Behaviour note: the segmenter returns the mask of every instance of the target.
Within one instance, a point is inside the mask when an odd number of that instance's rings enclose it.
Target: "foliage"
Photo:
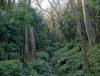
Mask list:
[[[70,76],[99,76],[100,74],[100,66],[99,68],[100,62],[99,63],[100,59],[100,54],[99,56],[100,52],[100,48],[99,44],[93,47],[87,47],[88,49],[89,60],[91,68],[91,74],[87,73],[84,73],[84,71],[82,67],[83,65],[82,56],[81,58],[81,53],[78,46],[75,47],[70,50],[68,50],[68,49],[65,45],[65,47],[54,52],[54,56],[52,60],[53,60],[55,67],[57,71],[60,75],[61,76],[67,76],[65,75]]]
[[[18,60],[13,60],[1,61],[0,64],[0,76],[19,76],[21,73],[21,69],[23,70],[23,73],[21,74],[25,74],[23,75],[27,76],[31,74],[34,74],[36,76],[54,76],[51,71],[51,69],[47,62],[43,61],[45,60],[37,59],[39,60],[34,60],[30,63],[29,63],[23,68],[20,67],[22,66],[22,65],[20,61]],[[34,73],[31,73],[32,72]]]
[[[37,52],[37,58],[42,59],[46,61],[50,60],[49,59],[49,56],[47,52],[43,51],[39,51],[41,52]]]
[[[96,9],[100,11],[100,1],[98,0],[88,0],[88,2],[89,6]]]
[[[19,76],[19,75],[20,67],[19,69],[20,64],[18,60],[9,60],[11,61],[7,60],[9,61],[1,61],[0,64],[0,76]]]
[[[0,76],[25,76],[70,76],[100,76],[100,44],[96,44],[93,46],[88,46],[87,42],[86,29],[85,31],[84,21],[83,17],[82,8],[81,4],[76,4],[79,6],[78,9],[78,16],[80,17],[82,28],[82,33],[84,33],[85,34],[84,39],[86,47],[88,54],[88,58],[90,63],[90,67],[91,67],[89,72],[85,72],[84,68],[83,67],[83,62],[82,53],[80,48],[77,34],[76,30],[77,30],[76,26],[75,19],[74,19],[70,9],[69,10],[65,10],[63,15],[62,15],[58,26],[53,25],[53,28],[47,27],[51,25],[52,24],[47,24],[47,23],[43,18],[43,16],[38,13],[38,10],[31,8],[29,9],[31,10],[27,10],[26,6],[23,1],[19,2],[19,4],[12,7],[11,14],[9,13],[7,9],[7,5],[6,0],[0,0],[1,1],[3,1],[3,3],[0,3]],[[22,39],[22,34],[21,36],[22,30],[22,28],[25,26],[33,26],[34,29],[33,29],[35,36],[36,47],[37,51],[36,50],[36,55],[35,59],[29,61],[28,63],[24,64],[19,61],[20,57],[19,51],[20,52],[21,51]],[[98,16],[100,13],[100,0],[88,0],[88,7],[91,18],[92,23],[98,34],[99,32],[100,34],[100,23],[99,19],[94,16]],[[8,61],[6,57],[8,53],[9,55],[9,59]],[[97,35],[96,34],[98,43],[100,39],[99,39]],[[77,0],[79,1],[81,2],[81,0]]]

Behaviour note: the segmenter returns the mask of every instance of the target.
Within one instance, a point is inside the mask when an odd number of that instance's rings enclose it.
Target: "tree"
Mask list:
[[[26,19],[26,23],[24,23],[24,26],[22,27],[23,33],[22,31],[23,40],[22,47],[23,45],[22,50],[22,54],[21,52],[22,56],[23,62],[27,63],[29,60],[35,58],[36,48],[35,39],[34,35],[33,26],[29,23],[31,22],[29,18],[29,21],[28,18]],[[31,13],[32,15],[31,9],[30,11],[31,7],[31,0],[25,0],[24,4],[25,8],[24,6],[25,10],[25,18],[31,15],[32,17]]]
[[[32,26],[30,26],[29,29],[30,38],[31,42],[32,54],[32,58],[35,58],[36,54],[36,46],[35,39],[34,34],[35,36],[34,31],[34,30]]]
[[[91,20],[89,15],[88,8],[87,0],[82,0],[82,6],[84,18],[84,20],[86,31],[88,38],[88,40],[90,44],[94,44],[96,40],[95,31],[93,27],[92,26]]]
[[[82,54],[84,63],[84,67],[87,72],[90,68],[88,59],[87,52],[84,41],[84,37],[82,35],[82,30],[81,26],[82,28],[81,23],[79,16],[78,15],[77,7],[74,0],[69,0],[70,5],[73,13],[74,18],[76,21],[77,27],[77,31],[79,38],[79,42],[81,49]]]
[[[9,15],[11,13],[12,5],[12,0],[8,0],[8,9]]]
[[[8,46],[8,24],[6,24],[5,33],[5,47],[6,57],[8,60],[10,55],[9,52],[10,50]],[[9,18],[10,16],[11,11],[12,5],[11,7],[12,3],[11,0],[8,0],[8,5],[7,3],[8,7],[7,10],[9,11],[7,11]],[[7,21],[9,21],[8,19]]]

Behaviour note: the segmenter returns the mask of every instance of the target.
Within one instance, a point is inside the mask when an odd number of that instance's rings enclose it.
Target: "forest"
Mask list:
[[[100,76],[100,0],[0,0],[0,76]]]

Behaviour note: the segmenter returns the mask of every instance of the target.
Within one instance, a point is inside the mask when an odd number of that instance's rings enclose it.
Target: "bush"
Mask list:
[[[0,76],[20,76],[20,74],[23,74],[25,76],[33,75],[34,76],[54,76],[52,73],[51,67],[49,65],[46,61],[41,59],[36,59],[38,60],[34,60],[30,62],[22,67],[22,65],[19,60],[11,60],[1,61],[0,64]]]
[[[36,56],[37,54],[37,58],[42,59],[46,61],[50,60],[49,59],[49,54],[48,53],[44,51],[39,51],[41,52],[37,52]]]
[[[0,52],[0,60],[5,60],[5,52],[1,51]]]
[[[69,50],[65,45],[65,47],[58,50],[54,52],[54,56],[53,56],[52,60],[54,63],[54,65],[57,71],[60,76],[100,76],[100,45],[98,45],[100,44],[96,45],[93,47],[91,47],[87,46],[89,59],[90,64],[91,68],[90,72],[86,73],[83,69],[83,61],[81,52],[78,46],[76,46]]]
[[[51,73],[51,68],[47,62],[43,60],[37,59],[39,60],[33,60],[32,62],[32,66],[35,71],[40,74]]]
[[[10,53],[10,55],[9,59],[19,59],[20,57],[20,55],[16,52],[12,53]]]
[[[20,69],[19,68],[20,64],[19,60],[8,60],[10,61],[6,60],[8,61],[1,61],[0,64],[0,76],[19,76],[19,73]]]

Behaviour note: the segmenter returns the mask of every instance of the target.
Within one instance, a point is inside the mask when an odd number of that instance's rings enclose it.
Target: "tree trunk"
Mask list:
[[[8,44],[8,30],[6,25],[5,34],[5,51],[6,57],[5,55],[6,59],[10,59],[8,58],[9,56]]]
[[[81,49],[82,54],[84,63],[84,68],[86,71],[90,69],[89,63],[88,59],[87,52],[84,41],[83,37],[84,38],[82,34],[82,27],[80,19],[78,15],[77,7],[74,0],[69,0],[70,4],[73,14],[74,17],[76,21],[77,27],[77,31],[79,38],[79,42]]]
[[[0,0],[0,7],[2,7],[3,0]]]
[[[21,52],[21,58],[22,56],[21,61],[24,63],[26,63],[28,58],[27,54],[28,48],[28,44],[27,46],[28,42],[28,34],[27,36],[28,32],[27,33],[28,30],[26,26],[25,25],[22,29],[22,36],[23,38],[22,45],[21,49],[22,47]]]
[[[8,0],[8,12],[11,13],[12,4],[12,0]]]
[[[24,37],[24,41],[25,51],[27,54],[28,46],[28,29],[26,25],[24,31],[25,36]]]
[[[6,57],[5,55],[6,59],[9,59],[10,54],[9,54],[8,41],[8,25],[4,26],[6,27],[5,30],[5,49],[4,47],[5,51]],[[11,0],[8,0],[8,10],[7,8],[8,12],[9,14],[10,12],[11,4]],[[3,0],[0,0],[1,3],[0,3],[2,6]]]
[[[31,7],[31,0],[28,0],[28,6]]]
[[[13,8],[15,4],[15,0],[13,0],[12,5]]]
[[[91,20],[89,14],[87,4],[87,0],[82,0],[82,4],[83,12],[84,20],[86,31],[88,38],[88,40],[90,44],[94,44],[96,41],[95,31],[93,27],[92,26]]]
[[[33,27],[29,26],[29,30],[31,43],[32,51],[32,58],[35,58],[36,54],[36,47],[34,34]]]

